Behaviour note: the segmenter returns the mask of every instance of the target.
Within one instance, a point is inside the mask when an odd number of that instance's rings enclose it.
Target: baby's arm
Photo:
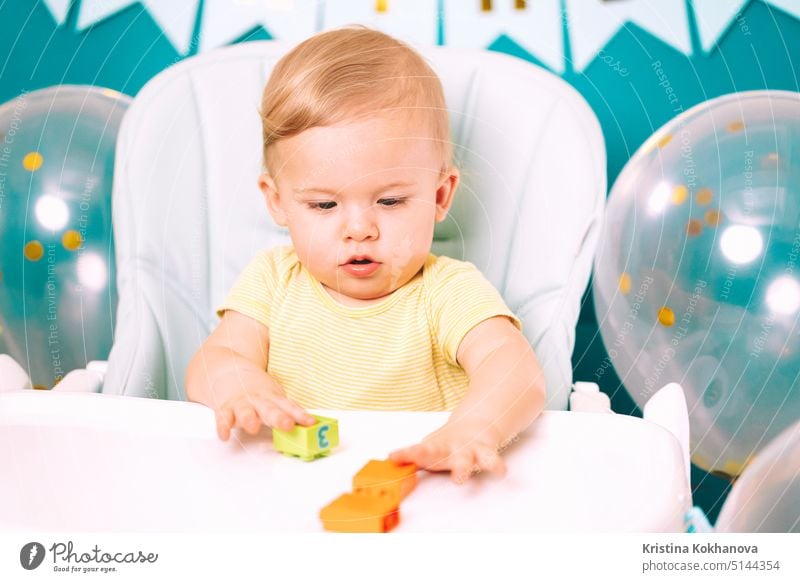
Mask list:
[[[469,377],[469,392],[455,409],[444,426],[430,435],[420,444],[393,452],[391,458],[398,462],[413,462],[422,467],[432,470],[450,470],[454,481],[463,482],[472,472],[484,470],[500,474],[505,473],[505,465],[499,453],[518,433],[529,425],[543,410],[545,399],[544,376],[533,351],[524,335],[506,317],[498,316],[483,321],[467,333],[458,348],[457,359]]]
[[[193,357],[187,369],[186,382],[186,393],[189,400],[201,403],[215,410],[218,434],[222,440],[227,440],[233,427],[239,427],[254,435],[263,424],[288,430],[296,424],[311,425],[316,420],[297,404],[286,398],[283,388],[266,372],[269,347],[269,331],[265,325],[236,311],[228,310],[224,314],[219,326],[213,331]]]

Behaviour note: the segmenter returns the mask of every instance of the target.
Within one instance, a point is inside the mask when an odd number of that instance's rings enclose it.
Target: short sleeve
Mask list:
[[[429,283],[429,307],[432,327],[439,346],[447,362],[452,365],[457,365],[457,351],[462,340],[469,331],[484,320],[497,316],[506,316],[519,330],[523,329],[520,320],[507,306],[499,293],[478,269],[471,263],[440,257],[437,261],[443,261],[442,265],[435,268]]]
[[[238,277],[223,303],[216,310],[217,315],[221,318],[226,310],[233,310],[252,318],[269,327],[271,305],[276,293],[278,278],[276,253],[272,251],[262,251],[252,259]]]

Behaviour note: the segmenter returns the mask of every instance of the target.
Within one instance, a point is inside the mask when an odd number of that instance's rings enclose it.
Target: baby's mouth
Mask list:
[[[370,256],[366,255],[354,255],[349,258],[343,265],[353,264],[356,265],[367,265],[376,262]]]
[[[380,267],[382,263],[374,261],[371,257],[365,255],[352,255],[347,262],[340,266],[348,274],[355,277],[364,278],[372,276]]]

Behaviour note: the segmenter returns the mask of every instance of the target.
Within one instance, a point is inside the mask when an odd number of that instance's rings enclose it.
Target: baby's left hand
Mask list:
[[[488,471],[503,477],[506,471],[506,466],[498,451],[500,443],[495,431],[486,427],[457,426],[448,424],[429,435],[419,444],[393,451],[388,458],[397,463],[415,463],[418,467],[433,471],[450,471],[452,480],[458,483],[463,483],[471,476],[482,471]]]

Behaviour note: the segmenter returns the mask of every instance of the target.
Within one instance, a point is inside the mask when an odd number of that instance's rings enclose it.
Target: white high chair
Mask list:
[[[56,391],[97,391],[107,394],[185,401],[184,376],[190,358],[217,323],[215,312],[240,270],[259,249],[290,243],[288,232],[273,225],[255,181],[261,167],[260,95],[272,67],[290,45],[269,41],[237,45],[183,61],[156,76],[136,96],[119,133],[113,197],[113,219],[117,259],[119,302],[114,342],[108,362],[66,375]],[[571,356],[581,299],[589,278],[606,195],[606,161],[602,134],[595,115],[577,92],[557,76],[523,61],[497,53],[447,48],[420,48],[442,79],[450,112],[455,155],[463,177],[449,219],[436,227],[433,252],[473,262],[493,283],[519,318],[545,372],[550,411],[565,411],[572,388]],[[508,480],[486,502],[487,525],[503,499],[510,517],[515,504],[535,489],[535,499],[522,514],[537,529],[636,530],[682,530],[684,513],[691,505],[688,475],[688,425],[682,393],[674,388],[654,398],[644,420],[605,414],[546,412],[516,454],[534,464],[531,482]],[[64,422],[93,431],[141,430],[170,448],[170,417],[178,403],[146,404],[142,401],[97,396],[79,404],[66,394],[33,404],[18,395],[5,400],[6,417],[0,414],[0,429],[22,430],[20,417],[62,431]],[[179,433],[214,441],[212,414],[199,405],[182,403],[180,411],[192,409]],[[595,385],[578,383],[573,409],[611,411]],[[25,466],[24,474],[46,483],[46,468]],[[414,429],[422,436],[434,417],[421,417]],[[109,495],[125,486],[117,481],[100,488]],[[199,457],[182,449],[166,459]],[[356,462],[333,454],[328,464]],[[114,431],[115,451],[126,448]],[[199,468],[181,468],[177,480]],[[165,474],[179,469],[164,460]],[[421,510],[415,527],[426,526]],[[0,446],[0,461],[12,454]],[[390,441],[377,440],[371,446],[388,446]],[[290,463],[282,471],[303,471]],[[552,471],[551,479],[541,479],[541,471]],[[102,528],[105,522],[90,522],[87,527]],[[78,511],[66,519],[83,519]],[[63,442],[54,436],[50,448]]]
[[[243,44],[184,61],[155,77],[136,97],[120,130],[113,200],[114,233],[117,252],[119,304],[114,342],[102,391],[106,393],[185,400],[184,374],[191,356],[218,322],[215,311],[244,265],[261,249],[290,242],[287,230],[274,226],[255,181],[261,167],[260,96],[272,66],[289,46],[268,41]],[[605,201],[606,175],[604,143],[597,119],[580,95],[559,77],[515,58],[490,52],[432,48],[423,50],[443,82],[450,111],[455,155],[463,177],[450,217],[436,228],[433,252],[473,262],[498,289],[517,316],[545,371],[549,409],[565,410],[572,380],[570,359],[582,294],[587,286]]]

